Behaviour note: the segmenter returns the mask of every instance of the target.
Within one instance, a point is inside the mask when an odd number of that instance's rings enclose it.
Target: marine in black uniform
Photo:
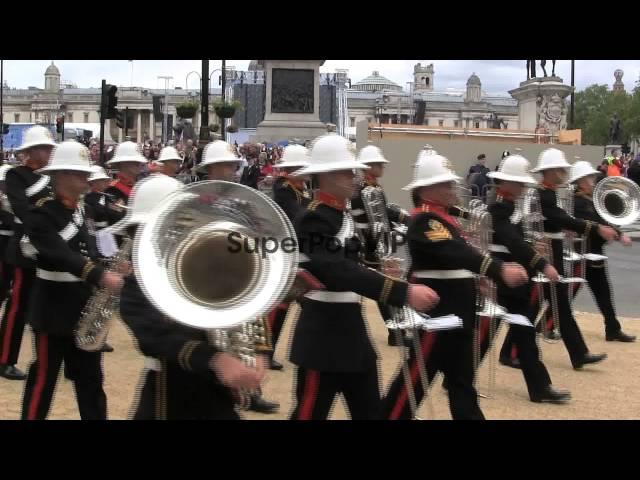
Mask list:
[[[303,179],[291,176],[294,171],[309,165],[309,157],[308,150],[300,145],[292,145],[285,148],[282,159],[275,167],[279,173],[273,185],[273,199],[280,206],[287,216],[293,222],[300,211],[305,209],[311,200],[311,196]],[[290,304],[283,301],[268,314],[268,326],[270,330],[273,348],[269,353],[270,370],[280,370],[284,367],[273,358],[274,354]]]
[[[123,218],[125,214],[124,206],[126,206],[129,197],[137,179],[147,161],[140,152],[136,143],[128,141],[119,144],[116,149],[114,157],[106,163],[109,167],[118,169],[117,180],[113,181],[104,191],[110,201],[109,206],[119,214],[109,220],[111,225]]]
[[[601,238],[612,239],[618,234],[610,227],[587,220],[578,219],[570,215],[558,205],[556,190],[558,186],[567,180],[567,171],[570,166],[567,162],[562,151],[551,148],[542,152],[539,158],[538,166],[534,171],[542,172],[543,178],[542,186],[538,189],[544,224],[545,236],[550,240],[554,266],[561,277],[565,276],[563,256],[563,235],[562,230],[570,230],[591,239]],[[579,369],[588,364],[600,362],[606,358],[607,354],[593,354],[589,352],[573,314],[568,295],[568,283],[558,282],[555,286],[557,294],[557,300],[560,329],[560,334],[569,354],[572,365],[575,369]],[[545,283],[545,298],[550,299],[549,285]]]
[[[116,293],[122,285],[122,277],[116,273],[104,271],[97,261],[97,253],[93,238],[89,235],[80,198],[87,188],[87,180],[90,170],[88,149],[74,140],[61,143],[56,149],[49,165],[43,172],[51,175],[54,193],[52,197],[40,199],[33,208],[27,230],[30,241],[37,253],[36,279],[30,297],[28,320],[34,332],[35,358],[29,368],[22,404],[22,419],[34,420],[47,418],[61,365],[64,360],[74,384],[80,415],[83,420],[107,420],[107,401],[103,386],[102,353],[79,350],[74,343],[74,332],[83,310],[95,287],[103,286]]]
[[[609,281],[607,259],[591,261],[587,259],[585,276],[594,299],[603,315],[605,324],[605,335],[607,341],[633,342],[637,337],[625,334],[622,330],[616,315],[613,303],[613,293]],[[574,197],[574,212],[576,217],[603,225],[607,225],[606,221],[598,214],[594,206],[592,197],[595,177],[598,173],[586,162],[577,162],[572,168],[571,182],[577,185]],[[587,238],[586,252],[600,255],[604,255],[605,240],[599,236]],[[631,246],[631,240],[617,228],[618,240],[626,246]],[[576,242],[576,251],[580,251],[581,245]],[[580,285],[579,283],[573,294],[577,295]],[[581,167],[577,164],[582,164],[582,171],[577,170]]]
[[[111,177],[108,176],[102,167],[97,166],[93,166],[91,175],[88,180],[91,190],[84,197],[84,203],[86,218],[89,223],[89,233],[94,236],[102,229],[114,224],[122,218],[122,209],[118,207],[114,206],[114,198],[104,192],[111,182]],[[112,346],[105,342],[101,348],[101,352],[113,352],[114,350]],[[100,254],[102,261],[106,259]],[[65,376],[67,372],[65,368]]]
[[[246,367],[240,360],[220,351],[209,342],[205,331],[182,325],[166,317],[151,303],[142,290],[134,273],[126,277],[120,300],[120,314],[122,319],[132,331],[141,352],[146,356],[145,367],[132,418],[138,420],[188,420],[240,419],[235,410],[235,398],[232,388],[257,388],[261,377],[259,371]],[[141,205],[134,200],[145,199],[146,204],[158,203],[166,196],[182,188],[182,184],[163,175],[153,175],[139,184],[131,207],[135,213],[146,213],[141,210],[135,211]],[[130,237],[135,238],[137,228],[143,227],[126,221],[120,226],[127,226]],[[150,245],[141,248],[154,248]]]
[[[428,310],[437,300],[437,295],[430,289],[387,277],[361,264],[358,251],[360,244],[346,206],[354,191],[354,169],[367,169],[364,165],[356,162],[347,140],[336,135],[327,135],[315,141],[311,156],[311,165],[296,173],[304,175],[314,174],[319,188],[314,199],[296,219],[296,233],[301,254],[307,256],[300,263],[325,286],[327,290],[315,290],[307,293],[301,302],[301,310],[291,343],[290,360],[297,368],[294,384],[295,400],[290,418],[295,420],[326,419],[337,394],[344,394],[352,420],[377,418],[380,405],[379,380],[376,354],[368,335],[366,322],[362,315],[362,296],[374,299],[381,303],[400,307],[408,303],[418,310]]]
[[[488,174],[498,183],[496,201],[487,207],[492,219],[493,234],[492,255],[506,262],[516,262],[526,268],[530,280],[538,272],[543,273],[553,281],[558,281],[558,273],[525,239],[521,216],[515,215],[515,200],[521,195],[526,183],[535,183],[534,179],[528,175],[529,163],[525,158],[516,155],[505,158],[497,172]],[[508,334],[519,350],[519,359],[531,401],[538,402],[563,402],[570,399],[570,392],[558,390],[552,387],[549,373],[541,360],[533,324],[535,320],[535,307],[529,302],[534,283],[531,280],[518,288],[509,288],[501,280],[497,284],[497,303],[506,309],[509,314],[524,316],[530,323],[530,327],[511,323]],[[483,338],[481,355],[484,356],[492,339]]]
[[[5,186],[9,206],[14,215],[14,235],[9,237],[5,254],[5,262],[13,267],[12,293],[6,305],[0,329],[0,376],[14,380],[22,380],[26,378],[24,373],[15,367],[18,359],[23,335],[29,298],[32,294],[35,275],[35,266],[34,253],[27,242],[25,235],[30,219],[30,208],[39,200],[50,195],[49,177],[35,172],[46,166],[55,144],[49,131],[40,126],[34,126],[25,132],[23,142],[20,148],[24,159],[24,164],[7,171]]]
[[[6,172],[12,167],[9,165],[2,165],[0,168],[0,200],[1,204],[0,209],[0,306],[4,303],[10,291],[13,274],[13,266],[4,260],[6,251],[10,237],[13,237],[14,216],[11,210],[6,194],[6,185],[5,187]]]
[[[358,187],[351,202],[353,216],[356,227],[363,241],[364,264],[381,272],[382,267],[381,260],[377,252],[378,241],[386,241],[391,246],[390,238],[382,238],[383,233],[379,234],[381,238],[375,238],[376,234],[373,230],[373,222],[367,215],[361,191],[368,187],[376,189],[384,201],[384,209],[390,223],[389,227],[393,228],[391,222],[402,224],[407,224],[409,220],[409,215],[399,209],[388,206],[382,186],[378,183],[378,179],[383,175],[385,163],[390,163],[384,157],[378,147],[371,145],[362,149],[357,160],[371,167],[364,174],[362,183]],[[389,328],[388,333],[388,346],[399,346],[396,334]],[[389,309],[385,306],[378,304],[384,322],[388,322],[391,317]],[[412,341],[405,337],[403,332],[404,341],[403,345],[410,346]]]
[[[113,198],[104,192],[111,182],[111,178],[106,174],[102,168],[98,166],[93,166],[93,171],[88,181],[91,189],[84,197],[84,201],[87,218],[92,221],[95,232],[114,224],[122,218],[122,214],[120,209],[117,210],[109,207],[113,200]]]
[[[202,156],[202,160],[198,167],[198,171],[202,173],[206,172],[208,180],[219,180],[232,182],[241,159],[236,156],[233,147],[225,141],[214,141],[206,146]],[[255,393],[251,396],[250,400],[249,409],[258,412],[268,414],[277,412],[280,406],[279,403],[269,401],[263,398],[260,389],[255,389]]]
[[[413,211],[407,235],[407,239],[412,262],[409,277],[435,290],[440,296],[440,303],[428,314],[432,317],[455,315],[462,319],[464,328],[436,333],[420,331],[420,345],[425,363],[428,381],[432,381],[438,371],[444,372],[448,392],[450,409],[453,419],[484,419],[473,383],[473,344],[476,309],[477,288],[474,274],[485,275],[497,281],[504,280],[510,287],[526,282],[526,273],[521,266],[504,262],[481,253],[467,242],[457,220],[449,215],[449,208],[456,203],[456,182],[459,178],[450,169],[448,160],[432,151],[423,151],[419,156],[414,179],[405,189],[419,191],[412,197],[420,202]],[[383,401],[382,419],[411,419],[410,405],[408,401],[407,388],[403,375],[398,370]],[[424,395],[422,382],[416,381],[418,368],[415,350],[411,348],[409,362],[412,383],[410,387],[415,393],[416,404],[420,405]]]

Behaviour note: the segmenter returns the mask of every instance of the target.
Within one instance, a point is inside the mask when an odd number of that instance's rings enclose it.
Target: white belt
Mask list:
[[[50,281],[59,282],[82,282],[82,279],[71,274],[67,272],[61,272],[49,271],[38,268],[36,270],[36,276],[39,278]]]
[[[94,222],[94,226],[97,227],[101,228],[109,226],[107,221],[102,221],[104,222]]]
[[[605,260],[609,257],[603,255],[590,253],[588,253],[584,255],[584,257],[585,259],[591,261],[598,261]]]
[[[561,232],[553,233],[545,232],[545,234],[544,234],[546,238],[555,239],[560,239],[560,240],[564,239],[564,234]]]
[[[148,370],[157,371],[157,372],[161,371],[161,362],[158,360],[152,357],[144,357],[144,365]]]
[[[369,228],[369,224],[368,223],[364,223],[356,222],[355,225],[356,228],[364,229],[368,229]]]
[[[489,251],[496,253],[502,253],[511,254],[510,250],[506,247],[502,245],[493,244],[489,246]]]
[[[317,301],[331,303],[360,303],[362,297],[354,292],[340,292],[322,291],[316,290],[310,292],[305,295],[306,298]]]
[[[353,209],[349,212],[354,216],[356,216],[364,214],[366,212],[362,209]]]
[[[440,279],[457,279],[472,278],[476,275],[474,273],[468,270],[464,269],[457,269],[455,270],[418,270],[411,273],[417,278]]]
[[[576,261],[580,261],[582,258],[582,256],[574,252],[571,252],[570,256],[569,254],[565,252],[564,256],[563,254],[563,259],[567,261],[575,262]]]
[[[5,236],[13,236],[14,234],[15,233],[11,230],[0,230],[0,235]]]

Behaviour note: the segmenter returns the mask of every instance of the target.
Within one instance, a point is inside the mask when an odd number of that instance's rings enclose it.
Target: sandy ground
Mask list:
[[[602,363],[576,372],[572,369],[564,346],[561,342],[552,344],[540,341],[545,363],[556,386],[569,389],[573,396],[572,402],[566,405],[533,404],[529,401],[521,371],[500,366],[495,360],[496,381],[490,398],[481,398],[481,406],[487,419],[640,419],[640,343],[605,342],[602,318],[598,315],[579,313],[577,317],[587,344],[593,353],[606,352],[610,357]],[[128,332],[121,322],[115,322],[109,340],[116,352],[104,354],[105,370],[105,389],[108,397],[109,419],[126,419],[138,384],[143,362]],[[285,365],[284,371],[269,371],[264,388],[265,397],[281,403],[280,413],[271,415],[243,412],[246,419],[286,419],[291,408],[293,365],[286,361],[289,335],[297,317],[297,308],[290,309],[275,357]],[[366,302],[365,307],[370,326],[370,333],[379,352],[383,386],[387,386],[399,365],[401,349],[387,346],[387,333],[374,303]],[[62,373],[50,414],[49,419],[79,419],[72,383],[65,380]],[[0,419],[19,419],[21,400],[24,382],[0,379]],[[438,380],[433,388],[430,402],[424,401],[418,414],[424,419],[450,419],[447,397]],[[31,335],[26,333],[18,366],[25,372],[32,357]],[[490,365],[485,361],[479,373],[478,386],[481,393],[487,393]],[[627,333],[640,335],[640,320],[620,318]],[[348,419],[341,397],[334,405],[330,419]],[[505,332],[502,327],[497,345],[501,345]]]

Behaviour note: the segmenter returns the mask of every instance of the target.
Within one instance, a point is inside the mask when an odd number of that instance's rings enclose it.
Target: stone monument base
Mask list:
[[[566,121],[564,112],[561,113],[556,110],[561,107],[560,103],[571,94],[572,87],[564,84],[562,78],[555,76],[551,77],[537,77],[520,83],[519,87],[509,92],[512,97],[518,101],[519,115],[519,130],[525,130],[536,131],[537,127],[544,126],[544,119],[540,117],[542,108],[548,108],[552,117],[556,119],[556,123],[553,124],[556,132],[562,129]],[[550,100],[557,95],[561,101],[550,104]],[[561,115],[561,120],[557,117]]]
[[[256,134],[250,138],[250,142],[274,142],[296,138],[303,141],[308,140],[312,140],[327,133],[327,125],[318,121],[273,121],[263,121],[257,126]]]

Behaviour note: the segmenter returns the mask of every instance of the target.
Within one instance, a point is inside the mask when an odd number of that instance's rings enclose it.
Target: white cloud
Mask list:
[[[526,78],[525,60],[510,61],[500,60],[327,60],[321,68],[322,72],[332,72],[339,68],[347,68],[353,83],[371,74],[374,70],[405,88],[412,79],[414,64],[419,62],[425,65],[433,62],[435,71],[434,85],[436,90],[444,90],[448,88],[464,89],[468,78],[474,72],[480,77],[484,90],[489,93],[505,95]],[[61,60],[54,62],[60,70],[63,81],[75,84],[79,87],[99,87],[102,79],[119,86],[130,86],[133,79],[133,85],[151,88],[164,88],[164,82],[157,76],[174,76],[170,85],[185,88],[186,75],[192,71],[201,72],[201,60],[134,60],[133,64],[126,60]],[[576,85],[578,90],[595,83],[613,85],[613,72],[620,67],[625,73],[623,80],[627,91],[631,91],[640,76],[640,61],[633,60],[597,61],[578,60],[575,65]],[[25,61],[5,60],[4,65],[4,78],[11,87],[24,88],[29,86],[44,87],[44,70],[50,65],[50,60],[31,60]],[[570,60],[558,60],[555,73],[570,83]],[[226,65],[235,65],[237,70],[246,70],[250,60],[228,60]],[[198,75],[190,75],[188,87],[198,89]],[[221,67],[221,60],[210,60],[210,72]],[[212,86],[218,86],[218,72],[212,76]],[[551,74],[551,62],[547,61],[547,72]],[[543,73],[538,64],[538,73]]]

